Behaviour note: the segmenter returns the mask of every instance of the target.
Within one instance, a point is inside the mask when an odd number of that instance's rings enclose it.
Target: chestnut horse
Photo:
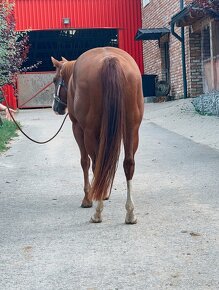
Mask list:
[[[67,106],[70,119],[72,122],[73,133],[80,149],[81,157],[81,164],[84,176],[84,191],[85,195],[82,203],[82,207],[91,207],[93,199],[98,201],[97,207],[95,213],[90,221],[96,223],[102,221],[103,200],[109,197],[118,163],[121,145],[123,141],[125,157],[123,165],[127,183],[126,217],[125,222],[128,224],[135,224],[137,221],[134,211],[134,204],[132,198],[132,181],[135,165],[134,156],[138,146],[139,138],[138,133],[140,124],[142,120],[144,107],[143,100],[141,74],[137,65],[133,58],[126,52],[118,48],[106,47],[92,49],[84,53],[75,61],[68,61],[63,58],[59,61],[51,57],[53,64],[56,68],[56,73],[54,78],[55,90],[53,106],[53,110],[59,114],[64,114]],[[90,186],[89,177],[90,158],[91,159],[94,178]]]

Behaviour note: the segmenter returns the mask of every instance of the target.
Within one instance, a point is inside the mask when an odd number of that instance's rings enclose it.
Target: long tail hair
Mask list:
[[[99,148],[95,165],[94,175],[89,196],[91,200],[102,200],[109,196],[112,186],[118,163],[121,145],[124,129],[124,113],[125,109],[124,105],[125,91],[125,77],[119,61],[114,57],[104,59],[101,73],[102,91],[103,103],[102,120],[100,133]]]

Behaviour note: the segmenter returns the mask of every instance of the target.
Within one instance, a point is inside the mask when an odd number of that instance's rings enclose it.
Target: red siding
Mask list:
[[[16,20],[17,30],[33,30],[70,28],[115,28],[120,29],[119,36],[119,47],[125,50],[132,55],[138,64],[142,73],[143,71],[142,43],[134,40],[137,29],[141,27],[141,0],[16,0]],[[70,18],[70,25],[66,26],[62,23],[62,19],[67,17]]]
[[[8,104],[11,108],[16,109],[17,107],[16,99],[14,90],[12,86],[10,85],[5,85],[3,88],[4,97],[6,97]],[[3,102],[4,105],[7,105],[5,104],[7,103]]]

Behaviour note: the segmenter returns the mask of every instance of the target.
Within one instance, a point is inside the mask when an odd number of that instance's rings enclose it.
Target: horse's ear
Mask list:
[[[51,61],[52,61],[54,67],[58,67],[57,68],[61,66],[61,63],[57,60],[55,58],[51,57]]]
[[[66,58],[62,57],[62,61],[68,61]]]

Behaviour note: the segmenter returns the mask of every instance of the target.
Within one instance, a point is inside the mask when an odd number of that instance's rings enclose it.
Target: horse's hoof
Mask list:
[[[94,205],[93,204],[92,202],[87,200],[83,200],[81,206],[83,208],[90,208]]]
[[[130,217],[126,217],[125,222],[127,224],[137,224],[137,218],[134,216]]]
[[[101,223],[102,222],[102,218],[98,218],[92,217],[91,216],[90,223]]]

